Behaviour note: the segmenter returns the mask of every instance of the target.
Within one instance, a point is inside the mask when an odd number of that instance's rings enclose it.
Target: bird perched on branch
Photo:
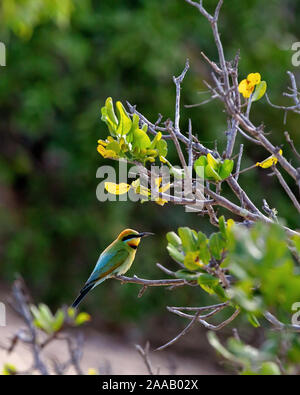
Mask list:
[[[76,308],[86,295],[90,291],[108,278],[118,275],[123,275],[129,270],[134,260],[138,246],[142,237],[152,235],[152,233],[146,232],[140,233],[131,229],[126,229],[120,233],[116,240],[111,243],[100,255],[95,267],[89,278],[80,292],[78,296],[72,305],[73,308]]]

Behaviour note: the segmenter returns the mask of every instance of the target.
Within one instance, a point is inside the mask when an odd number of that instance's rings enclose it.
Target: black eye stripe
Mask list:
[[[137,245],[135,245],[129,244],[130,247],[134,249],[137,249]]]
[[[139,236],[137,235],[128,235],[124,237],[123,236],[122,241],[126,241],[131,239],[136,238]]]

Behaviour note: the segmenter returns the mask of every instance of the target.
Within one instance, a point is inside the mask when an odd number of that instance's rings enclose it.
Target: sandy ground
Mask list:
[[[100,374],[118,374],[122,375],[139,374],[148,374],[146,367],[141,357],[132,343],[110,335],[101,333],[93,329],[88,328],[83,330],[85,340],[83,350],[82,369],[86,374],[90,368],[97,369]],[[150,355],[151,362],[155,371],[158,369],[160,374],[174,374],[178,375],[193,374],[222,374],[222,370],[206,362],[201,361],[201,355],[199,359],[188,358],[175,354],[169,350],[165,350],[161,352],[151,352]],[[0,372],[4,363],[7,362],[14,364],[18,370],[22,371],[30,367],[32,359],[31,354],[26,346],[18,345],[13,353],[8,355],[6,351],[0,348]],[[6,313],[6,327],[0,327],[0,344],[8,344],[9,340],[24,324],[16,314],[7,306]],[[67,352],[66,348],[61,341],[55,341],[44,350],[43,359],[51,367],[51,360],[56,359],[62,361],[67,360]],[[5,301],[1,296],[0,292],[0,300]]]

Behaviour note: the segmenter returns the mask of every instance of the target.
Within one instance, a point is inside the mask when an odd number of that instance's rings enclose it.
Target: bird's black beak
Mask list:
[[[149,235],[154,235],[154,233],[146,232],[141,232],[143,233],[139,233],[137,236],[141,238],[144,237],[151,236]]]

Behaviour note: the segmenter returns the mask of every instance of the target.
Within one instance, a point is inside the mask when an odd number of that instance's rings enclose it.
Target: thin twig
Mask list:
[[[177,77],[173,76],[173,81],[176,87],[176,94],[175,113],[175,124],[174,122],[175,129],[175,133],[176,133],[180,132],[180,128],[179,124],[180,118],[180,98],[181,84],[189,68],[189,61],[187,58],[186,63],[184,69],[181,74]]]
[[[273,170],[277,177],[281,185],[291,200],[293,204],[299,213],[300,213],[300,204],[299,202],[290,188],[279,171],[275,166],[273,166]]]
[[[196,322],[200,314],[199,310],[194,316],[194,317],[186,327],[174,338],[165,344],[157,348],[155,351],[159,351],[164,349],[168,347],[176,342],[182,337],[189,332]]]
[[[274,315],[267,311],[264,314],[265,319],[269,321],[273,326],[275,330],[279,330],[280,331],[284,330],[288,330],[292,332],[300,333],[300,325],[285,324],[278,320]]]
[[[239,176],[240,172],[241,160],[242,160],[244,145],[242,144],[241,143],[240,148],[239,154],[236,167],[236,171],[235,180],[238,181]]]
[[[193,163],[193,148],[192,144],[193,140],[192,127],[192,123],[190,118],[189,121],[189,138],[188,155],[188,165],[189,169],[192,169]]]
[[[285,130],[284,134],[288,143],[289,143],[294,153],[299,161],[300,161],[300,154],[296,149],[294,145],[294,144],[293,140],[290,137],[289,133],[286,131]]]
[[[152,365],[149,356],[149,352],[150,344],[151,343],[147,342],[145,348],[142,348],[140,345],[136,344],[135,347],[141,356],[145,364],[150,375],[154,375],[154,373]]]
[[[13,289],[13,293],[15,300],[17,304],[17,307],[21,315],[25,322],[31,337],[31,348],[34,360],[34,365],[35,369],[39,370],[42,375],[49,375],[48,370],[46,366],[41,359],[40,354],[40,348],[37,342],[37,335],[36,330],[33,324],[33,319],[28,307],[25,301],[24,296],[22,289],[22,282],[20,278],[14,282]]]

